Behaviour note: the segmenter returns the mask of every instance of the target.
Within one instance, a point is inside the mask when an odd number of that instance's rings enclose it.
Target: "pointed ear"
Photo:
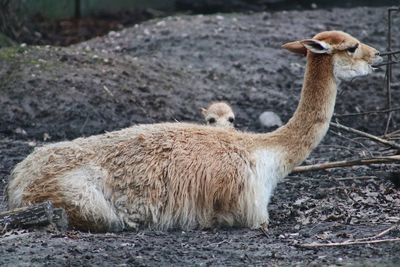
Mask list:
[[[305,47],[305,48],[314,53],[321,54],[327,54],[331,53],[332,49],[330,45],[327,43],[323,41],[319,41],[314,39],[306,39],[299,42]]]
[[[298,41],[294,41],[296,42],[290,42],[283,45],[282,44],[282,48],[286,49],[294,53],[300,54],[306,56],[307,52],[307,49]]]
[[[203,116],[205,117],[207,114],[207,109],[203,108],[200,108],[200,110]]]

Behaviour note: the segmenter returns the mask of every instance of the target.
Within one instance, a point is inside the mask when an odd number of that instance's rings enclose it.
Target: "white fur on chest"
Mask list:
[[[268,205],[274,190],[277,184],[286,174],[284,170],[285,168],[281,152],[274,150],[266,150],[258,150],[253,153],[253,157],[255,160],[255,164],[251,170],[245,187],[246,189],[243,195],[241,206],[244,215],[244,223],[248,226],[255,228],[259,227],[264,224],[268,224],[268,211],[267,207]]]

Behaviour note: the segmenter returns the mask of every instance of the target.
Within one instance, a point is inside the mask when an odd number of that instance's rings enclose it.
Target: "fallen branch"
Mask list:
[[[336,128],[340,129],[356,134],[360,136],[366,137],[374,141],[396,149],[399,149],[400,151],[400,144],[397,143],[393,141],[386,140],[382,138],[376,136],[359,130],[346,126],[336,123],[331,122],[330,125]]]
[[[60,230],[64,230],[68,227],[68,222],[66,214],[64,210],[59,208],[54,208],[51,202],[44,202],[39,204],[24,207],[0,213],[0,231],[6,231],[7,229],[18,228],[27,228],[37,226],[43,226],[51,224],[55,226]]]
[[[334,168],[345,167],[357,166],[374,164],[378,164],[395,162],[400,161],[400,155],[392,155],[394,156],[389,156],[372,158],[352,160],[346,160],[342,161],[330,162],[323,163],[311,165],[301,166],[295,167],[292,172],[293,173],[299,173],[303,172],[321,170]]]
[[[343,246],[350,245],[370,244],[388,242],[395,242],[400,241],[400,238],[392,238],[390,239],[381,239],[375,240],[357,241],[358,240],[351,241],[347,241],[335,243],[315,243],[317,242],[306,244],[300,244],[296,246],[307,248],[327,247]]]

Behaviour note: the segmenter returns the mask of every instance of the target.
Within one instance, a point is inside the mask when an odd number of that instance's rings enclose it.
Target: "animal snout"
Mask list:
[[[370,52],[370,64],[374,65],[377,64],[381,63],[383,60],[384,59],[380,56],[380,52],[378,50],[374,49],[372,49],[374,50]]]
[[[375,53],[375,58],[374,56],[372,64],[377,64],[382,62],[383,60],[383,58],[379,55],[379,51]]]

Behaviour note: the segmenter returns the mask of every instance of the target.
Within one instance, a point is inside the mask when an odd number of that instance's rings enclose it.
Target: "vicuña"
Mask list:
[[[233,111],[232,109],[227,103],[223,102],[214,102],[209,105],[208,108],[202,108],[201,110],[204,118],[207,124],[212,126],[221,127],[225,127],[233,129],[234,127],[235,116]]]
[[[338,81],[368,74],[372,71],[371,65],[381,60],[377,50],[360,42],[348,34],[338,31],[327,31],[318,34],[312,38],[288,43],[282,46],[287,50],[307,56],[307,63],[301,97],[297,110],[287,124],[273,132],[263,134],[234,131],[221,127],[214,127],[185,123],[166,123],[135,126],[114,132],[44,146],[36,149],[12,171],[7,191],[9,209],[49,200],[57,207],[63,207],[69,216],[70,224],[74,228],[93,231],[112,231],[136,229],[143,227],[154,229],[182,228],[186,229],[215,227],[219,225],[235,225],[253,228],[266,227],[269,219],[267,207],[274,189],[279,181],[304,160],[319,143],[327,131],[334,108]]]

